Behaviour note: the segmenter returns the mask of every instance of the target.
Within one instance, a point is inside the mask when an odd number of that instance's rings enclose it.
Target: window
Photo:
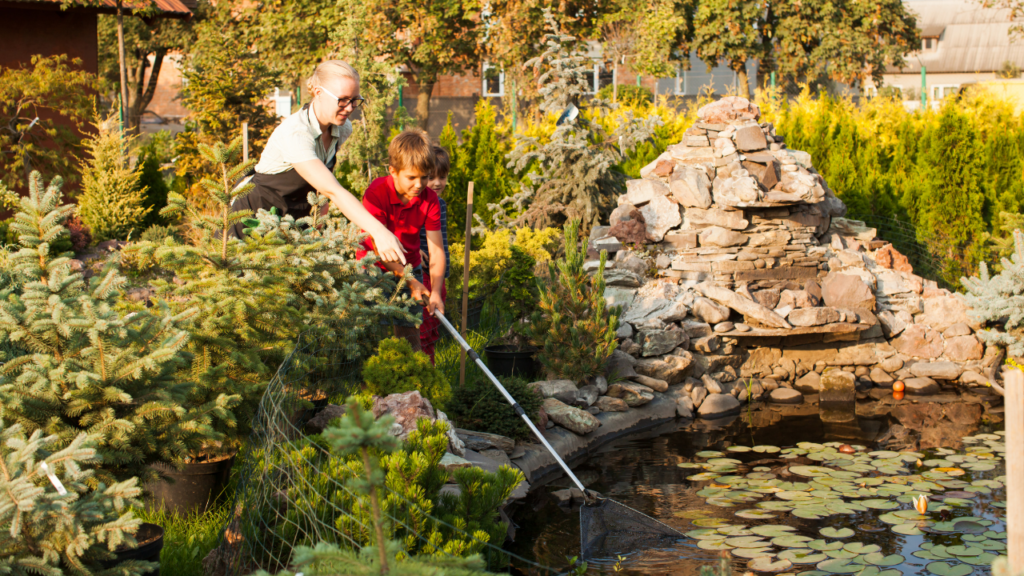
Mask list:
[[[596,91],[598,91],[602,88],[612,85],[615,81],[615,73],[614,69],[609,69],[602,65],[597,65],[596,68],[598,76],[597,77],[598,83],[597,81]]]
[[[927,37],[929,38],[922,38],[922,51],[926,51],[929,52],[937,50],[939,42],[939,38]]]
[[[485,63],[483,67],[482,90],[484,97],[500,97],[504,96],[504,74],[501,69],[492,65]]]
[[[596,93],[596,82],[597,66],[595,65],[593,70],[591,71],[584,72],[584,77],[587,87],[586,94],[592,94]]]
[[[935,85],[931,86],[931,96],[933,101],[938,102],[949,96],[956,95],[959,91],[960,85],[948,84],[950,85]]]

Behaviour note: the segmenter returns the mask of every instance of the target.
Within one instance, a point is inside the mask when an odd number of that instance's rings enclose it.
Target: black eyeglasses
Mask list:
[[[333,98],[337,99],[339,108],[343,109],[351,105],[353,109],[359,109],[367,101],[360,97],[348,99],[349,98],[344,99],[337,96],[323,86],[319,86],[323,91]]]

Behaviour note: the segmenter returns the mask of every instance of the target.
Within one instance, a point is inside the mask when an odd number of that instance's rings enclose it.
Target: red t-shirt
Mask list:
[[[418,196],[403,204],[395,189],[393,178],[389,175],[374,180],[363,195],[362,205],[389,230],[396,236],[405,249],[407,262],[414,267],[421,266],[420,247],[420,230],[425,227],[427,231],[439,231],[441,228],[439,200],[435,192],[425,187]],[[372,238],[368,236],[362,244],[366,250],[357,251],[357,257],[362,257],[373,248]],[[379,262],[380,268],[385,269]]]

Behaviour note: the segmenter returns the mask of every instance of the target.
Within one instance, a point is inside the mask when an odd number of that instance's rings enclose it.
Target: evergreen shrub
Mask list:
[[[1024,356],[1024,288],[1024,233],[1016,229],[1013,233],[1015,252],[1010,259],[1003,259],[1001,271],[994,276],[990,274],[987,265],[982,261],[979,275],[971,278],[961,278],[961,282],[966,289],[966,302],[971,308],[972,319],[989,324],[990,329],[979,331],[979,335],[985,342],[1005,349],[1010,354],[1019,358]]]
[[[644,103],[649,104],[654,102],[654,96],[650,90],[646,87],[629,84],[621,84],[617,86],[617,102],[622,104],[635,105]],[[596,96],[601,99],[611,101],[616,87],[609,85],[600,89]]]
[[[607,360],[617,346],[615,333],[618,327],[619,307],[609,308],[604,298],[605,283],[603,275],[608,254],[602,250],[598,270],[591,276],[582,268],[586,257],[586,245],[580,246],[579,221],[571,220],[565,228],[565,256],[549,263],[549,275],[541,281],[538,309],[524,332],[540,347],[537,358],[549,375],[579,381],[601,374]]]
[[[460,428],[496,434],[519,440],[527,440],[533,438],[533,434],[505,398],[477,367],[467,365],[467,384],[463,387],[455,387],[446,415]],[[529,385],[525,379],[518,377],[502,379],[502,384],[524,410],[530,419],[536,422],[543,400]]]
[[[133,516],[132,507],[142,505],[137,499],[141,494],[137,477],[108,485],[96,478],[90,466],[99,463],[93,437],[83,433],[66,443],[55,435],[45,436],[39,428],[27,434],[21,424],[7,426],[0,420],[0,518],[0,551],[0,574],[38,574],[53,576],[64,574],[115,574],[114,570],[104,570],[99,562],[114,558],[113,550],[120,545],[136,546],[134,535],[142,522]],[[132,560],[117,564],[116,575],[137,576],[156,567],[156,563]],[[40,467],[44,463],[67,493],[62,495]]]
[[[367,386],[367,390],[376,396],[380,396],[417,390],[423,397],[427,398],[436,409],[444,410],[451,396],[451,387],[426,354],[413,351],[409,342],[403,338],[392,337],[381,340],[377,354],[366,360],[362,374]]]
[[[144,220],[151,209],[146,206],[146,192],[140,185],[141,169],[132,169],[125,153],[126,148],[132,144],[132,138],[124,137],[118,129],[114,117],[110,116],[103,121],[96,122],[97,134],[83,141],[90,155],[83,168],[82,183],[82,195],[78,198],[79,214],[83,221],[90,229],[95,240],[99,242],[112,239],[123,240],[145,228]]]
[[[103,467],[97,474],[106,481],[137,476],[146,481],[157,475],[148,465],[159,461],[175,463],[204,442],[221,440],[212,426],[238,399],[230,394],[215,395],[201,410],[184,407],[192,382],[177,373],[188,363],[185,349],[190,336],[180,327],[195,310],[187,308],[173,314],[165,303],[129,315],[117,311],[126,280],[113,269],[86,282],[81,273],[73,270],[68,257],[51,253],[49,241],[66,233],[62,226],[75,207],[61,204],[59,177],[46,188],[39,173],[32,173],[29,196],[24,199],[13,225],[19,236],[21,249],[12,256],[14,282],[0,289],[0,341],[8,341],[30,353],[0,361],[0,416],[31,430],[39,429],[56,436],[59,445],[66,445],[84,432],[93,434]]]

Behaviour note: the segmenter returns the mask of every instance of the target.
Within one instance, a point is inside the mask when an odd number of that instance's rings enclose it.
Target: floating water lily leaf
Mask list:
[[[793,548],[804,547],[804,543],[810,541],[811,539],[805,536],[797,535],[787,535],[773,538],[771,542],[773,545],[785,548]]]
[[[724,540],[726,536],[718,533],[716,529],[710,528],[703,529],[697,529],[686,532],[686,535],[692,538],[696,539],[719,540]]]
[[[703,518],[692,521],[693,525],[703,527],[715,528],[728,525],[728,523],[726,520],[719,518]]]
[[[918,558],[926,560],[941,560],[942,558],[938,556],[927,550],[917,550],[912,555]]]
[[[902,455],[898,452],[888,451],[874,451],[867,454],[870,456],[881,459],[887,459],[898,458]]]
[[[882,532],[886,530],[885,526],[875,523],[866,523],[858,526],[859,529],[866,532]]]
[[[961,540],[965,542],[983,542],[987,540],[984,535],[975,533],[976,534],[961,534]]]
[[[751,532],[764,537],[775,538],[790,535],[791,532],[795,531],[794,527],[783,525],[764,525],[751,528]]]
[[[699,540],[697,544],[699,548],[707,550],[730,550],[733,548],[721,540]]]
[[[778,554],[779,559],[785,559],[790,561],[794,564],[816,564],[829,558],[825,555],[810,549],[789,549]]]
[[[834,574],[851,574],[860,571],[864,569],[863,565],[851,563],[849,559],[830,559],[819,563],[816,567],[822,571]]]
[[[857,472],[842,470],[833,470],[828,474],[833,478],[847,480],[855,480],[860,478],[861,474]]]
[[[918,523],[909,523],[905,524],[900,524],[892,526],[892,531],[896,533],[911,536],[920,535],[925,534],[919,528]]]
[[[991,531],[986,531],[983,535],[991,539],[1007,539],[1007,532],[1004,531],[1000,532],[993,531],[989,530]]]
[[[953,565],[943,562],[932,562],[927,565],[927,570],[937,576],[966,576],[974,571],[972,567],[961,564]]]
[[[983,534],[986,530],[985,525],[980,522],[978,522],[967,520],[959,520],[955,522],[953,531],[963,534]]]
[[[733,501],[727,498],[721,497],[713,497],[706,500],[708,504],[710,504],[721,507],[735,507],[736,505]]]
[[[954,525],[956,521],[951,521],[947,522],[937,522],[926,527],[923,527],[925,532],[936,533],[948,533],[954,531]]]
[[[706,458],[712,458],[724,456],[723,452],[707,450],[708,451],[701,451],[696,454],[697,457]]]
[[[971,546],[955,545],[946,547],[946,552],[957,557],[972,556],[977,556],[983,552],[983,549]]]
[[[775,475],[767,472],[771,468],[768,468],[764,471],[754,472],[747,474],[747,478],[753,480],[769,480],[777,478]],[[762,468],[761,466],[757,468]]]
[[[790,472],[799,476],[810,477],[829,476],[833,470],[824,467],[814,466],[791,466],[789,469]]]
[[[774,518],[777,516],[765,510],[751,509],[736,512],[737,517],[748,519],[767,519]]]
[[[766,547],[770,544],[765,541],[759,536],[744,536],[740,537],[735,537],[729,538],[724,542],[735,548],[761,548]]]
[[[923,461],[923,465],[932,468],[953,468],[954,463],[944,459],[931,459]]]
[[[901,510],[892,513],[894,516],[908,520],[917,520],[915,521],[928,520],[929,517],[918,513],[916,510]]]
[[[886,555],[877,552],[866,554],[863,558],[866,563],[878,566],[885,566],[883,567],[895,566],[901,563],[905,560],[904,556],[898,554]]]
[[[781,492],[776,493],[776,497],[785,500],[807,500],[813,498],[809,493],[804,491],[790,490],[786,490]]]
[[[712,458],[707,461],[708,464],[715,465],[737,465],[743,463],[739,460],[728,458]]]
[[[985,552],[977,556],[971,557],[963,557],[957,558],[962,562],[976,566],[991,566],[991,564],[998,556],[995,554]]]
[[[772,561],[771,557],[761,557],[750,560],[747,564],[747,568],[753,571],[772,573],[781,572],[792,567],[792,563],[787,560],[782,560]]]
[[[717,530],[720,534],[731,536],[751,536],[754,534],[744,525],[728,525],[719,527]]]
[[[727,448],[726,450],[733,452],[742,453],[751,451],[751,448],[746,446],[735,445]]]
[[[767,445],[759,445],[752,448],[753,451],[759,453],[776,453],[780,452],[780,448],[775,446]]]
[[[968,469],[974,471],[989,471],[995,469],[995,464],[978,462],[980,463],[968,463],[962,464],[963,468]]]
[[[945,498],[942,503],[955,506],[971,506],[973,503],[973,501],[968,499],[962,498]]]
[[[819,551],[831,551],[843,549],[845,543],[841,542],[827,542],[826,540],[818,539],[807,543],[807,547]],[[854,531],[850,530],[849,531],[852,537]],[[843,530],[848,530],[844,528]]]
[[[854,535],[854,530],[847,528],[841,528],[837,529],[833,527],[825,527],[820,530],[820,533],[824,536],[831,538],[836,538],[840,539],[847,538]]]
[[[739,548],[729,551],[733,556],[743,558],[750,559],[762,557],[773,558],[776,554],[768,548]]]
[[[902,576],[902,571],[895,569],[882,570],[874,566],[868,566],[856,574],[856,576]]]
[[[681,463],[677,464],[678,467],[683,468],[703,468],[703,465],[699,463],[691,462],[683,462],[685,463]]]
[[[823,552],[831,558],[836,559],[843,559],[848,560],[856,558],[859,556],[858,554],[844,550],[828,550]]]
[[[945,559],[950,559],[954,557],[946,552],[946,546],[942,545],[935,545],[930,548],[930,552],[934,555],[940,558]]]
[[[866,544],[858,542],[852,542],[845,545],[844,550],[861,555],[880,552],[881,548],[877,545],[871,544]]]
[[[793,510],[792,514],[800,518],[816,520],[830,515],[833,513],[829,509],[822,506],[815,506],[802,506]]]
[[[883,499],[869,499],[860,501],[860,504],[869,508],[881,510],[891,510],[899,508],[898,503]]]
[[[764,502],[759,502],[756,506],[761,509],[777,511],[789,511],[793,509],[796,504],[787,502],[766,501]]]
[[[688,480],[695,481],[703,481],[715,479],[720,477],[721,475],[716,473],[710,472],[705,472],[692,475],[687,477]]]
[[[678,517],[689,519],[694,519],[703,518],[711,516],[711,512],[704,510],[688,510],[690,511],[681,512],[674,514]]]

